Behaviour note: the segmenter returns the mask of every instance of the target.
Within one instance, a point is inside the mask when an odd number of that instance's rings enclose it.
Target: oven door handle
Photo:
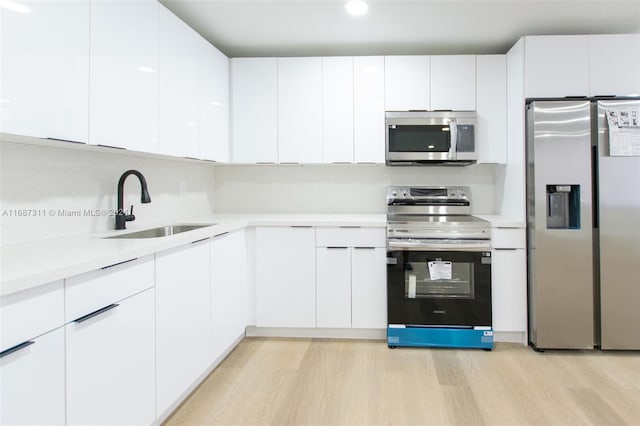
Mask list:
[[[445,243],[441,244],[426,244],[392,241],[388,241],[388,251],[448,251],[471,252],[483,252],[490,251],[491,249],[490,245],[466,244],[461,243],[459,244],[449,244]]]

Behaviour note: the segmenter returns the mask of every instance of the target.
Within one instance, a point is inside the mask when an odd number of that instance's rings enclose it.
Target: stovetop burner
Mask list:
[[[392,186],[387,189],[387,235],[389,240],[411,239],[413,244],[421,243],[428,244],[433,244],[435,239],[439,243],[455,243],[455,240],[481,240],[485,242],[490,239],[490,222],[471,215],[470,191],[468,187],[412,187]]]

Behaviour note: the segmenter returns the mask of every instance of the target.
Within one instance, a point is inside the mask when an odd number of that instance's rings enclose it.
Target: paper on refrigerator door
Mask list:
[[[609,156],[640,156],[640,108],[619,108],[615,108],[606,109],[606,114],[609,131]]]
[[[407,298],[415,299],[416,295],[416,284],[417,278],[416,280],[416,275],[409,275],[409,282],[407,294]]]
[[[429,273],[432,280],[448,279],[452,278],[452,261],[430,261],[428,263]]]

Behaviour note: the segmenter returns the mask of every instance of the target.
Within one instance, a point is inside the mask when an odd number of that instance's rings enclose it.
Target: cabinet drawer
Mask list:
[[[522,249],[526,248],[526,230],[523,228],[492,228],[492,248],[515,248]]]
[[[111,266],[67,279],[65,285],[66,296],[65,301],[66,306],[65,317],[67,322],[71,321],[144,290],[154,286],[154,256],[148,256]]]
[[[336,246],[343,247],[386,247],[386,235],[385,228],[359,227],[330,227],[324,228],[318,227],[316,230],[316,247]]]
[[[64,293],[63,280],[55,282],[17,293],[5,296],[0,298],[0,352],[64,325]]]

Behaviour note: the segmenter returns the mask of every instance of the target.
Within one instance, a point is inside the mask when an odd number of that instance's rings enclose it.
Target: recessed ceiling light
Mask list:
[[[357,0],[353,1],[350,1],[346,3],[345,7],[348,13],[349,13],[356,16],[361,16],[367,13],[368,9],[368,5],[363,1]]]

